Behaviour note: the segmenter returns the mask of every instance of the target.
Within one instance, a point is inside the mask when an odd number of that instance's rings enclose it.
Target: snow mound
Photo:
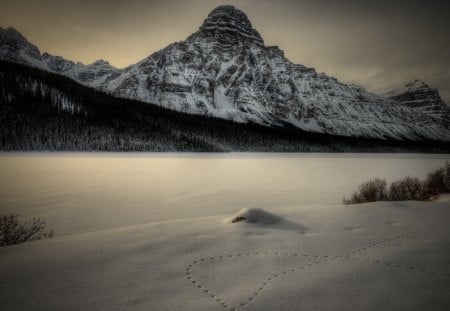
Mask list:
[[[231,223],[244,222],[253,224],[264,225],[270,225],[281,221],[281,218],[262,209],[258,208],[242,208],[241,210],[229,218],[225,220],[225,223]]]

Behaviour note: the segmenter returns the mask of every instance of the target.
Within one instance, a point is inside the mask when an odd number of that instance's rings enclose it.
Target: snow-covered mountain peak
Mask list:
[[[414,90],[426,88],[430,88],[428,87],[430,86],[421,80],[417,79],[414,81],[406,84],[406,88],[410,90]]]
[[[418,79],[408,83],[402,88],[388,93],[387,96],[392,97],[400,96],[404,96],[409,93],[412,97],[416,97],[417,100],[418,97],[437,100],[442,101],[438,90],[429,86],[428,84],[421,80]]]
[[[253,27],[246,14],[243,12],[230,5],[224,5],[218,7],[211,11],[211,12],[205,20],[199,30],[194,36],[200,36],[216,38],[220,43],[227,44],[236,44],[240,42],[253,42],[259,45],[264,45],[264,42],[260,35]]]
[[[103,67],[115,69],[115,67],[111,65],[108,61],[101,59],[95,61],[89,65],[87,66],[98,67]]]
[[[435,118],[440,119],[449,124],[450,118],[450,108],[445,104],[436,88],[433,88],[421,80],[416,80],[407,84],[404,88],[399,90],[393,91],[387,94],[387,97],[403,105],[411,108],[421,113],[426,114]]]
[[[3,40],[7,40],[5,39],[16,41],[14,42],[19,42],[28,43],[28,40],[19,32],[13,27],[9,27],[5,28],[0,27],[0,38]]]
[[[440,97],[438,90],[429,86],[428,84],[421,80],[417,79],[413,81],[408,83],[403,87],[395,90],[390,91],[386,93],[385,94],[386,97],[393,97],[401,95],[408,93],[424,93],[433,94],[433,96],[437,98]]]

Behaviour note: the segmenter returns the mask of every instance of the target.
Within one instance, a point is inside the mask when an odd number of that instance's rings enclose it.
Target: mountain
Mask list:
[[[112,66],[106,61],[102,60],[98,60],[91,64],[87,65],[67,60],[60,56],[54,56],[46,52],[41,55],[39,49],[28,41],[25,37],[12,27],[4,29],[0,27],[0,60],[8,61],[27,65],[60,74],[71,78],[83,84],[96,88],[103,83],[108,78],[120,76],[121,70]]]
[[[420,80],[416,80],[409,83],[402,89],[390,92],[386,96],[391,99],[400,103],[403,105],[411,108],[418,112],[426,114],[440,120],[450,122],[450,108],[441,98],[438,89],[432,88],[424,82]]]
[[[340,136],[419,141],[430,140],[450,141],[450,126],[447,121],[409,106],[401,104],[396,99],[379,96],[368,92],[360,86],[343,84],[336,79],[302,65],[294,64],[285,58],[283,51],[275,46],[266,46],[261,36],[252,26],[246,14],[232,6],[219,6],[211,12],[198,30],[184,41],[174,43],[135,64],[122,69],[117,69],[102,61],[87,65],[67,61],[60,57],[36,53],[37,48],[22,40],[23,49],[15,48],[14,53],[0,54],[0,59],[24,63],[69,77],[83,84],[116,96],[156,104],[175,111],[225,119],[243,123],[254,123],[271,127],[293,127],[309,132]],[[32,57],[23,51],[29,50],[34,47],[33,61],[28,60]],[[9,28],[0,32],[0,38],[7,32],[14,32]]]
[[[427,115],[396,105],[392,101],[370,93],[358,86],[342,84],[333,78],[301,65],[294,64],[285,58],[283,52],[277,47],[267,47],[244,13],[231,6],[220,6],[212,11],[199,30],[184,41],[175,43],[136,64],[129,67],[117,78],[103,85],[102,88],[118,96],[153,102],[168,108],[184,112],[216,116],[240,122],[253,122],[266,125],[282,125],[287,123],[304,130],[337,135],[419,140],[420,139],[450,139],[449,129]]]

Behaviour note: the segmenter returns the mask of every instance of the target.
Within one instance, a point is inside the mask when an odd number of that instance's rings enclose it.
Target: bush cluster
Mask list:
[[[343,202],[345,204],[355,204],[367,202],[383,201],[388,199],[387,182],[383,179],[376,178],[363,183],[358,187],[358,190],[353,193],[349,199],[344,197]]]
[[[28,241],[50,238],[54,236],[53,230],[45,231],[45,221],[40,220],[42,219],[35,218],[30,221],[22,222],[19,221],[18,215],[12,214],[5,215],[0,215],[0,246],[4,246],[22,243]]]
[[[422,180],[418,178],[408,177],[392,182],[388,189],[386,180],[378,178],[370,180],[361,184],[355,192],[348,198],[344,197],[343,202],[345,204],[354,204],[379,201],[389,201],[419,200],[423,201],[430,200],[443,193],[450,193],[450,163],[446,163],[446,165],[432,172],[428,173],[426,178]]]

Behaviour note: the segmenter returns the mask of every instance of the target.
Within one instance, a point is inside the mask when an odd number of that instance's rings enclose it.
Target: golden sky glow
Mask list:
[[[445,1],[418,1],[414,0],[378,1],[344,0],[340,1],[310,0],[248,0],[244,1],[196,0],[175,1],[133,0],[122,1],[116,0],[0,0],[0,26],[5,27],[13,26],[42,51],[88,64],[102,58],[120,68],[136,62],[173,42],[183,40],[197,30],[210,11],[220,4],[232,4],[246,13],[265,41],[266,45],[278,45],[291,61],[315,68],[348,83],[358,83],[375,92],[381,92],[402,86],[413,79],[421,79],[440,90],[445,100],[450,101],[450,22],[447,15],[449,11]]]

